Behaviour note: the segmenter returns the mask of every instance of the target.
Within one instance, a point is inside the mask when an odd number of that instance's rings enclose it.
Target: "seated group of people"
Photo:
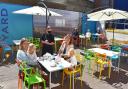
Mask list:
[[[17,61],[20,62],[25,61],[28,65],[33,66],[37,65],[37,60],[36,62],[37,57],[36,52],[36,48],[34,44],[33,43],[29,43],[27,39],[23,38],[22,38],[20,43],[18,52],[17,53]]]
[[[27,39],[23,38],[22,38],[20,43],[18,52],[17,53],[17,61],[16,59],[18,66],[21,62],[25,61],[28,66],[29,68],[29,66],[32,67],[37,67],[39,68],[38,62],[37,61],[36,48],[34,44],[29,42],[28,41]],[[58,56],[62,57],[65,56],[67,57],[67,61],[68,61],[72,64],[71,68],[73,68],[74,65],[77,65],[77,61],[75,55],[74,44],[73,46],[71,35],[69,34],[65,36],[63,41],[58,52]],[[22,74],[22,70],[19,69],[19,76],[18,85],[18,89],[23,89],[21,88],[22,86],[22,80],[23,76]]]

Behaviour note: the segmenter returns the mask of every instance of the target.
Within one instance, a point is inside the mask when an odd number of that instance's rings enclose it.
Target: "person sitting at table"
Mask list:
[[[29,60],[29,65],[31,66],[35,66],[36,68],[37,64],[38,66],[37,61],[36,48],[34,44],[32,43],[30,43],[28,47],[27,53]]]
[[[70,48],[74,48],[74,45],[72,43],[72,39],[70,34],[69,34],[65,36],[63,41],[58,52],[59,55],[65,55],[66,56],[67,55]]]
[[[75,56],[75,52],[74,48],[70,48],[68,53],[69,59],[67,60],[71,63],[71,67],[77,65],[77,60]]]
[[[38,65],[37,61],[36,48],[34,44],[32,43],[30,43],[28,47],[27,54],[29,62],[29,64],[28,65],[32,67],[34,67],[33,70],[34,68],[33,72],[35,72],[35,67],[36,68],[40,69],[42,68]],[[36,83],[33,87],[34,89],[39,87],[38,86]],[[42,72],[42,71],[41,70],[41,72]]]

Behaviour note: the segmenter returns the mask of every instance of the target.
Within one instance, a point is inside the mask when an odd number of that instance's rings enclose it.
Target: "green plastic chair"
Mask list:
[[[95,59],[95,57],[94,52],[90,51],[91,50],[84,49],[84,54],[85,52],[84,56],[85,62],[88,61],[89,61],[88,68],[88,72],[90,75],[91,67],[91,61]]]
[[[33,38],[33,43],[36,47],[38,50],[40,47],[40,38]]]
[[[121,51],[121,46],[117,45],[112,45],[111,48],[112,51],[119,52]]]
[[[46,89],[46,83],[44,79],[42,77],[36,69],[35,73],[33,73],[33,68],[31,67],[27,67],[26,63],[25,62],[21,62],[23,63],[20,65],[20,67],[22,70],[24,74],[24,89],[25,89],[26,81],[28,85],[28,87],[27,85],[28,89],[30,89],[30,86],[34,84],[38,84],[43,82],[44,84],[44,89]]]
[[[33,37],[27,37],[27,40],[32,43],[33,43]]]

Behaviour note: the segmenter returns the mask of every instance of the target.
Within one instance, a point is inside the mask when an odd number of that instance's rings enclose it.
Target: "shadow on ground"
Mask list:
[[[113,67],[111,73],[111,77],[109,80],[108,75],[108,68],[105,68],[102,74],[102,78],[101,81],[104,81],[116,88],[118,89],[122,89],[122,86],[128,83],[128,72],[120,70],[118,74],[118,71],[113,71]],[[99,78],[99,72],[95,72],[94,75],[95,77]]]
[[[128,71],[128,56],[121,56],[120,60],[121,58],[120,67],[120,68],[126,71]]]
[[[62,88],[61,82],[62,83],[62,71],[59,72],[55,72],[54,74],[52,74],[53,76],[52,76],[52,83],[55,84],[53,85],[54,87],[52,89],[69,89],[70,87],[69,86],[70,86],[70,78],[68,77],[64,79],[64,84]],[[85,81],[82,81],[82,86],[81,86],[81,80],[78,79],[76,79],[76,81],[74,81],[74,89],[92,89],[92,88],[90,88],[90,86],[85,83]],[[57,73],[60,73],[60,74],[56,75]],[[73,89],[73,86],[71,86],[72,88],[71,89]],[[54,86],[55,85],[58,84],[57,86]],[[58,83],[59,83],[59,84]],[[72,85],[73,85],[73,84]]]
[[[82,87],[81,85],[81,81],[80,80],[76,80],[76,82],[74,84],[74,89],[93,89],[88,86],[90,85],[87,85],[83,80],[82,83]],[[70,89],[69,85],[70,87],[69,79],[66,79],[65,83],[64,81],[64,86],[62,87],[61,85],[51,88],[54,89]],[[73,87],[72,85],[71,87]]]

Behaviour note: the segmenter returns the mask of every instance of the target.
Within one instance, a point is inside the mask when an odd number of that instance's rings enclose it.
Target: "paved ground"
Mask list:
[[[16,65],[14,64],[10,64],[12,65],[0,66],[0,89],[19,89],[17,87],[18,84],[17,83],[17,74],[18,70]],[[4,88],[2,88],[2,87],[3,87]]]
[[[109,79],[105,77],[107,72],[108,71],[104,71],[103,73],[103,77],[104,76],[102,80],[99,80],[98,77],[99,72],[95,72],[94,77],[91,76],[88,72],[87,65],[85,69],[84,68],[83,81],[83,85],[81,88],[80,84],[80,80],[77,80],[75,84],[75,89],[128,89],[128,65],[125,60],[122,60],[121,63],[121,69],[118,75],[117,71],[116,73],[114,70],[111,74],[111,78]],[[11,65],[1,66],[0,67],[0,89],[18,89],[17,86],[17,75],[18,71],[17,66],[16,64],[9,64]],[[62,76],[60,71],[60,75],[56,77],[54,76],[52,76],[52,82],[53,80],[52,89],[68,89],[69,87],[69,79],[66,79],[64,85],[64,87],[62,88],[59,83],[61,83],[61,78]],[[124,57],[123,59],[125,59]]]

